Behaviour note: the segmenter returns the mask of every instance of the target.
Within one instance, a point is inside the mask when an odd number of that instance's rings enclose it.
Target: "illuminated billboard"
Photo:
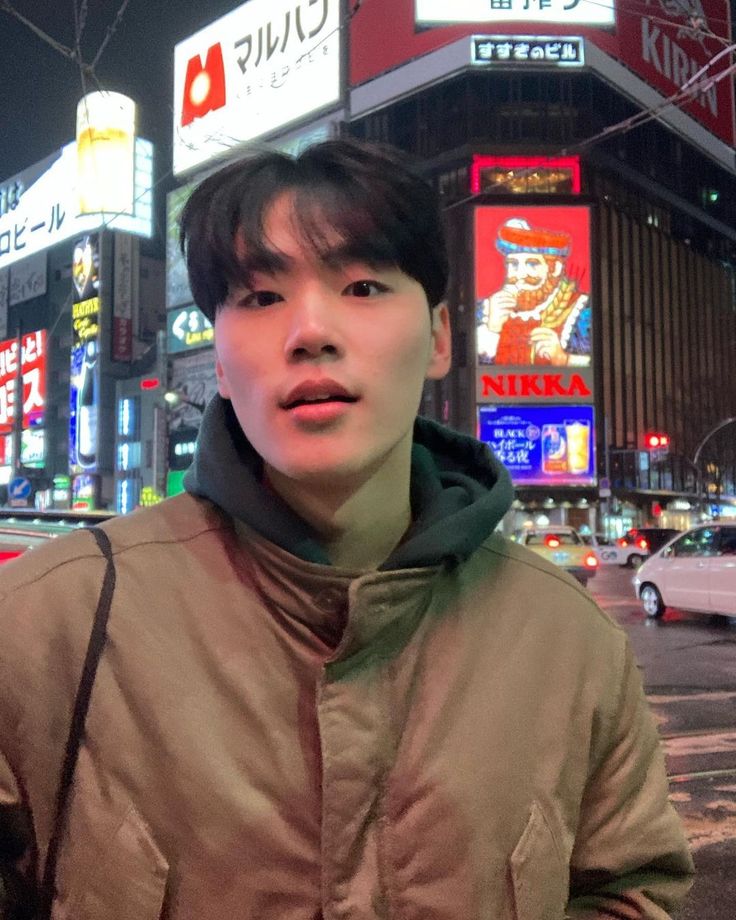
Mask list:
[[[151,143],[138,138],[135,142],[135,160],[133,214],[78,214],[84,178],[79,175],[77,144],[72,142],[53,155],[5,182],[0,182],[0,269],[70,238],[93,231],[103,226],[145,237],[152,236],[153,164],[153,148]],[[119,177],[114,173],[107,173],[105,181],[114,187]]]
[[[75,242],[72,268],[73,286],[71,365],[70,372],[69,462],[71,474],[96,471],[98,464],[98,428],[100,377],[99,362],[100,307],[99,288],[99,238],[95,233],[81,238]]]
[[[595,486],[596,479],[594,408],[588,405],[544,406],[493,406],[485,405],[478,408],[479,439],[487,444],[508,469],[515,485],[566,486]]]
[[[188,280],[187,267],[180,245],[180,228],[179,223],[182,210],[196,184],[192,182],[174,190],[167,195],[166,202],[166,307],[169,308],[184,304],[191,304],[193,300]]]
[[[484,35],[471,37],[471,63],[478,67],[496,66],[501,67],[525,66],[540,67],[581,67],[585,64],[584,47],[584,39],[580,36],[505,35]]]
[[[487,0],[453,0],[452,4],[444,0],[415,0],[415,16],[417,25],[445,25],[449,24],[495,22],[585,24],[601,26],[613,26],[615,22],[615,8],[613,3],[601,3],[597,0],[540,0],[534,3],[529,0],[498,0],[494,3]]]
[[[572,47],[562,51],[571,29],[584,40],[585,66],[645,110],[661,103],[667,96],[682,93],[678,104],[663,107],[658,118],[731,171],[734,153],[715,145],[697,129],[701,126],[731,147],[734,143],[734,87],[732,77],[730,6],[727,0],[701,0],[691,3],[668,0],[629,4],[580,0],[543,0],[533,3],[517,0],[370,0],[350,22],[349,76],[351,87],[365,87],[378,76],[386,76],[385,86],[378,84],[356,108],[356,97],[350,99],[354,116],[387,102],[456,73],[466,62],[464,41],[493,23],[494,40],[507,29],[509,41],[494,46],[482,41],[469,66],[519,66],[508,56],[510,44],[528,57],[527,68],[545,67],[532,57],[532,49],[557,67],[566,59],[578,67]],[[556,34],[561,46],[516,41],[521,26],[532,35],[543,31],[550,39]],[[574,28],[568,19],[553,19],[560,6],[569,7],[565,15],[580,16]],[[691,91],[680,92],[690,80]]]
[[[23,391],[22,404],[22,429],[35,428],[43,424],[46,398],[46,330],[39,330],[22,335],[21,374]],[[0,433],[6,434],[12,432],[17,409],[18,355],[18,343],[16,338],[0,342]]]
[[[474,196],[485,192],[523,194],[580,194],[581,188],[580,156],[554,157],[532,156],[496,156],[474,155],[471,162],[470,181],[470,191]]]
[[[540,206],[535,205],[478,206],[474,212],[476,340],[478,374],[477,397],[479,402],[529,402],[546,401],[587,402],[593,401],[592,356],[592,306],[590,300],[590,209],[586,206]]]
[[[174,66],[174,102],[173,151],[174,173],[180,175],[245,142],[272,132],[291,122],[338,102],[340,98],[341,38],[340,0],[250,0],[175,46]]]
[[[190,306],[167,311],[167,352],[171,354],[212,345],[214,341],[214,330],[212,324],[197,306]]]
[[[77,108],[77,143],[79,214],[99,213],[132,215],[134,211],[135,169],[135,104],[133,100],[119,93],[101,91],[87,94],[79,102]]]

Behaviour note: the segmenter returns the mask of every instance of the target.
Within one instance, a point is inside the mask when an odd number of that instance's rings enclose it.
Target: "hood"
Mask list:
[[[411,500],[413,523],[402,541],[380,568],[390,570],[459,562],[468,557],[493,531],[511,504],[513,491],[508,472],[485,445],[473,438],[453,431],[430,420],[418,418],[415,422],[411,477]],[[298,557],[311,562],[330,564],[316,532],[277,495],[262,485],[263,461],[244,435],[229,401],[216,394],[206,409],[198,437],[194,460],[184,479],[185,491],[210,500],[272,542]]]

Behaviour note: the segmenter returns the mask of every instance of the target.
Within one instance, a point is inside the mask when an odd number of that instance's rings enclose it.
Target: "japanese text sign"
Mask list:
[[[290,122],[337,102],[340,97],[340,0],[251,0],[177,45],[174,64],[174,130],[173,153],[175,175],[191,169],[238,145],[271,132]]]
[[[581,37],[567,36],[515,36],[486,35],[473,37],[471,47],[471,63],[477,66],[485,66],[494,64],[507,66],[514,65],[579,66],[584,65],[584,42]]]
[[[46,394],[46,330],[39,330],[22,335],[21,370],[23,393],[23,416],[22,427],[25,428],[42,423]],[[10,339],[0,342],[0,432],[7,433],[12,430],[16,415],[18,399],[17,389],[18,383],[18,339]]]
[[[615,22],[614,3],[602,3],[597,0],[453,0],[452,4],[444,0],[415,0],[415,14],[417,24],[427,25],[513,21],[511,22],[538,22],[602,25],[612,26]]]
[[[508,469],[515,485],[569,485],[590,486],[596,483],[594,413],[593,406],[569,406],[519,407],[479,406],[479,439],[488,445]]]
[[[152,231],[152,145],[147,141],[135,139],[135,172],[134,215],[93,214],[79,215],[78,162],[75,142],[68,144],[57,153],[23,172],[6,184],[16,189],[0,216],[0,269],[76,235],[80,235],[103,226],[149,237]]]

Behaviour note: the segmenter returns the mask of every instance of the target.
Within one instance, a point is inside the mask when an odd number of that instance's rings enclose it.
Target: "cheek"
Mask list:
[[[411,334],[396,338],[394,345],[388,353],[390,357],[384,356],[383,363],[385,367],[390,367],[395,389],[398,385],[398,393],[403,390],[410,391],[412,382],[422,387],[432,352],[431,348],[432,340],[428,322],[427,327],[422,329],[412,330]]]

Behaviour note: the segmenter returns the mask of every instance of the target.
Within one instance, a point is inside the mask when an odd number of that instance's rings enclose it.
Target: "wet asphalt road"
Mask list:
[[[588,586],[599,604],[626,629],[638,658],[646,691],[662,736],[671,788],[670,797],[684,821],[698,873],[689,901],[678,916],[679,920],[736,920],[736,621],[669,610],[661,621],[648,621],[638,603],[631,584],[632,570],[604,565]]]

